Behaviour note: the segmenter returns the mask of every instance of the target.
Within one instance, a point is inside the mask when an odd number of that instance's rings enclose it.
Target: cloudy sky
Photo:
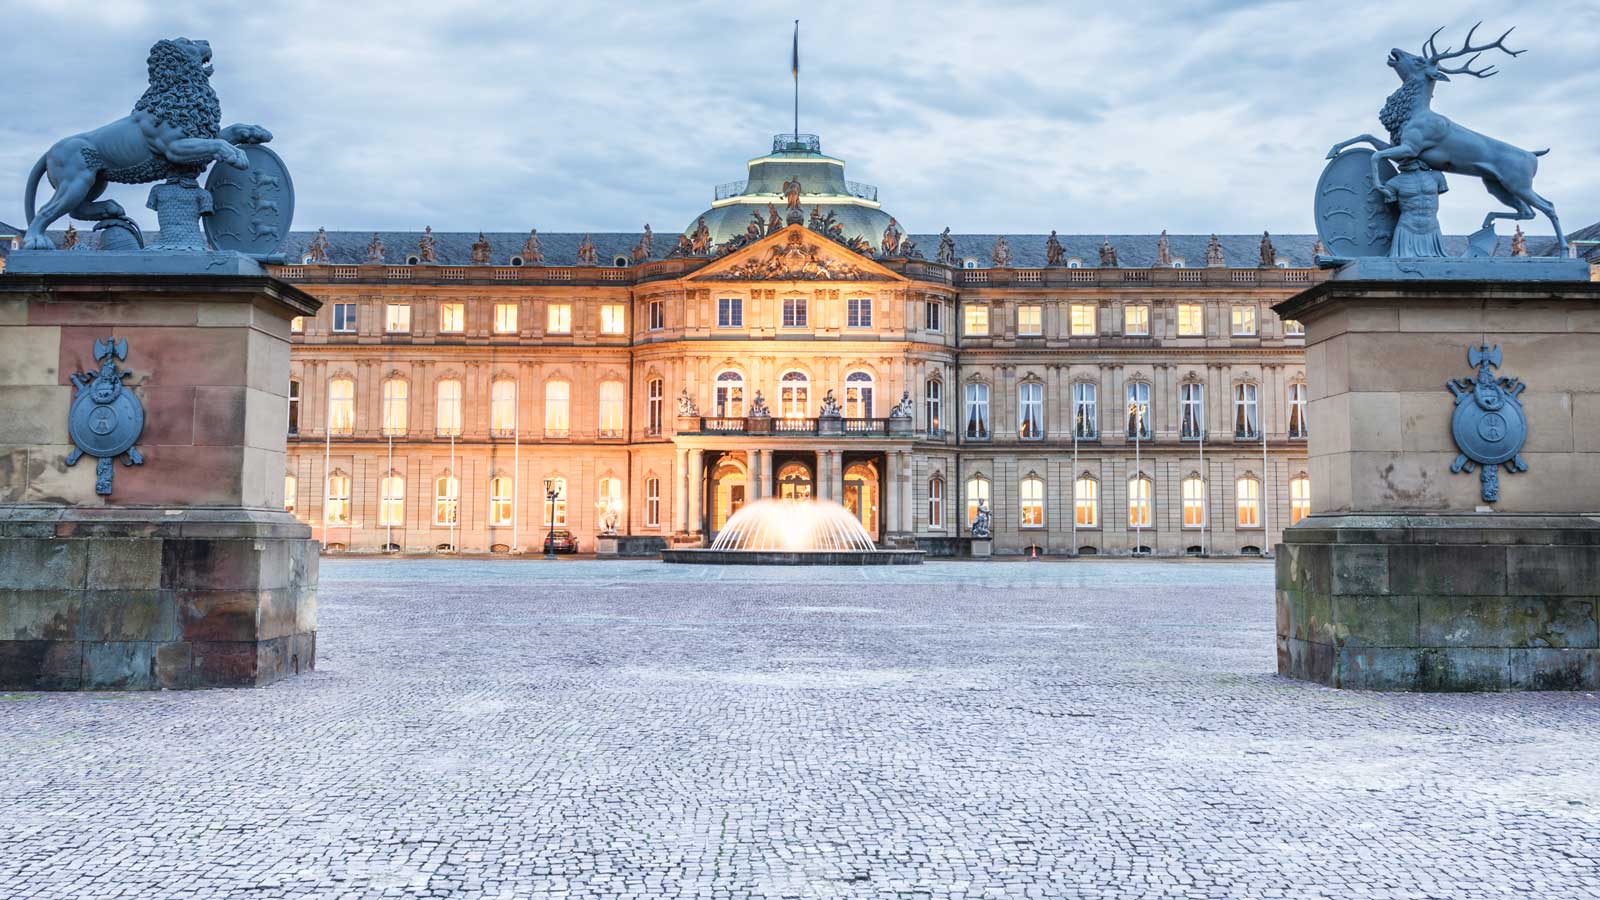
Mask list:
[[[20,226],[24,176],[51,141],[125,115],[145,85],[144,56],[154,39],[178,35],[211,40],[224,121],[267,125],[296,180],[298,228],[595,231],[678,230],[709,204],[713,185],[743,177],[745,162],[791,126],[790,30],[801,17],[800,129],[821,134],[825,151],[848,161],[847,176],[879,185],[884,206],[913,231],[1004,232],[1302,232],[1310,230],[1311,191],[1331,143],[1379,127],[1375,114],[1397,81],[1383,61],[1391,45],[1415,50],[1434,27],[1447,23],[1446,42],[1481,17],[1487,30],[1518,25],[1510,45],[1530,50],[1488,81],[1461,77],[1440,86],[1434,107],[1470,127],[1526,148],[1554,147],[1541,163],[1537,189],[1554,200],[1570,231],[1600,218],[1600,133],[1595,125],[1594,0],[1508,4],[1501,2],[1064,2],[716,2],[630,3],[436,0],[402,3],[9,0],[0,16],[10,87],[0,97],[0,219]],[[1455,176],[1443,215],[1446,231],[1472,231],[1492,202],[1478,184]],[[144,189],[121,188],[113,194],[145,222]]]

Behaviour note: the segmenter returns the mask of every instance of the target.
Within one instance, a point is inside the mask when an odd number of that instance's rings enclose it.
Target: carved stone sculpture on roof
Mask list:
[[[437,259],[436,241],[434,237],[430,226],[425,226],[425,230],[418,243],[418,258],[423,264],[435,263]]]
[[[643,233],[640,239],[633,248],[630,255],[632,260],[635,264],[648,261],[653,251],[653,234],[650,226],[647,222],[643,228]]]
[[[922,253],[914,241],[908,236],[903,241],[900,246],[900,256],[907,259],[923,259]]]
[[[1514,257],[1525,257],[1529,255],[1525,236],[1518,224],[1511,239],[1511,255]]]
[[[536,228],[532,228],[523,246],[521,253],[526,265],[542,265],[545,259],[542,249],[542,245]]]
[[[590,266],[598,265],[597,249],[591,239],[590,235],[586,233],[580,241],[577,250],[577,261],[579,265]]]
[[[698,220],[696,227],[692,233],[690,241],[690,254],[703,256],[709,254],[711,248],[710,241],[710,231],[703,215]]]
[[[1164,228],[1159,235],[1157,246],[1156,263],[1156,267],[1171,267],[1173,264],[1173,259],[1171,253],[1167,232]]]
[[[992,265],[996,268],[1009,268],[1012,264],[1012,254],[1005,237],[1002,235],[997,237],[991,252]]]
[[[1226,265],[1225,258],[1223,249],[1216,234],[1212,234],[1206,249],[1205,262],[1208,267],[1218,267]]]
[[[784,226],[783,220],[776,208],[772,203],[768,203],[768,219],[766,229],[766,233],[769,235],[781,230]]]
[[[1057,232],[1052,229],[1046,243],[1046,266],[1058,266],[1063,265],[1064,249],[1057,236]]]
[[[1320,237],[1314,244],[1312,252],[1313,258],[1329,255],[1328,249]]]
[[[903,233],[895,219],[891,217],[888,224],[883,231],[881,245],[882,256],[891,257],[899,255]]]
[[[807,224],[812,231],[823,231],[823,220],[819,206],[813,206]]]
[[[764,221],[758,211],[751,211],[752,220],[747,225],[745,236],[747,242],[753,242],[760,239],[764,234]]]
[[[873,256],[874,248],[868,239],[860,235],[856,235],[847,242],[846,246],[854,252],[867,256]]]
[[[1107,237],[1103,242],[1099,250],[1099,265],[1102,267],[1115,267],[1119,266],[1117,252]]]
[[[941,233],[936,258],[936,262],[949,266],[957,266],[955,243],[947,225]]]
[[[810,243],[799,233],[792,233],[787,241],[769,248],[765,255],[746,260],[725,271],[707,277],[720,280],[882,280],[880,276],[868,272],[855,265],[829,255]]]
[[[307,248],[306,263],[317,265],[327,264],[330,244],[325,227],[320,227]]]
[[[692,255],[692,246],[689,237],[683,234],[680,234],[672,251],[669,252],[669,257],[686,257]]]
[[[1264,231],[1259,247],[1260,253],[1260,259],[1259,264],[1261,268],[1271,268],[1276,266],[1277,254],[1268,232]]]
[[[71,250],[79,247],[79,234],[73,224],[69,223],[63,237],[61,249],[66,250]]]
[[[378,233],[374,232],[371,240],[366,248],[366,262],[369,264],[383,264],[385,260],[386,248]]]
[[[471,260],[473,265],[489,265],[492,259],[492,247],[484,232],[480,231],[478,238],[471,246]]]
[[[784,181],[782,189],[787,209],[793,211],[801,210],[800,200],[802,186],[798,176],[794,175]]]

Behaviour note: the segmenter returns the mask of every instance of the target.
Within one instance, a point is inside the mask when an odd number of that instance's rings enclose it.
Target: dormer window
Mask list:
[[[626,268],[629,264],[628,257],[619,255],[614,258],[614,266],[618,268]]]
[[[1186,266],[1185,260],[1181,258],[1175,258],[1172,262],[1172,267],[1180,269]]]
[[[414,255],[406,256],[405,264],[409,266],[414,266],[419,265],[421,261],[419,256]]]
[[[525,262],[524,258],[519,255],[515,256],[512,256],[509,261],[510,266],[515,267],[520,267],[524,266]]]
[[[1067,261],[1067,267],[1070,269],[1076,269],[1081,268],[1083,264],[1081,259],[1077,258],[1072,258]]]
[[[978,263],[976,259],[972,258],[965,258],[963,261],[963,269],[978,269]]]

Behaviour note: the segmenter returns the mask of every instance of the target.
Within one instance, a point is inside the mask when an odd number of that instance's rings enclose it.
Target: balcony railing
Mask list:
[[[724,183],[714,187],[714,201],[718,202],[732,198],[746,195],[748,188],[748,179]],[[865,183],[846,180],[845,184],[846,192],[851,196],[874,202],[878,200],[878,190],[877,186]],[[765,196],[777,196],[776,192],[768,191]]]
[[[911,419],[865,418],[759,417],[700,416],[698,420],[698,432],[704,434],[770,435],[783,436],[832,436],[863,437],[914,436]]]

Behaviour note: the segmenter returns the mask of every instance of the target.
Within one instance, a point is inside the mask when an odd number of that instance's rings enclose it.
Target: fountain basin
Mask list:
[[[661,554],[663,562],[726,565],[773,565],[794,566],[823,565],[840,566],[921,564],[926,556],[923,550],[723,550],[706,548],[664,549]]]
[[[827,501],[766,498],[746,505],[730,517],[709,548],[669,549],[661,551],[664,562],[736,565],[898,565],[922,563],[924,552],[917,550],[879,550],[855,514],[836,502]]]

